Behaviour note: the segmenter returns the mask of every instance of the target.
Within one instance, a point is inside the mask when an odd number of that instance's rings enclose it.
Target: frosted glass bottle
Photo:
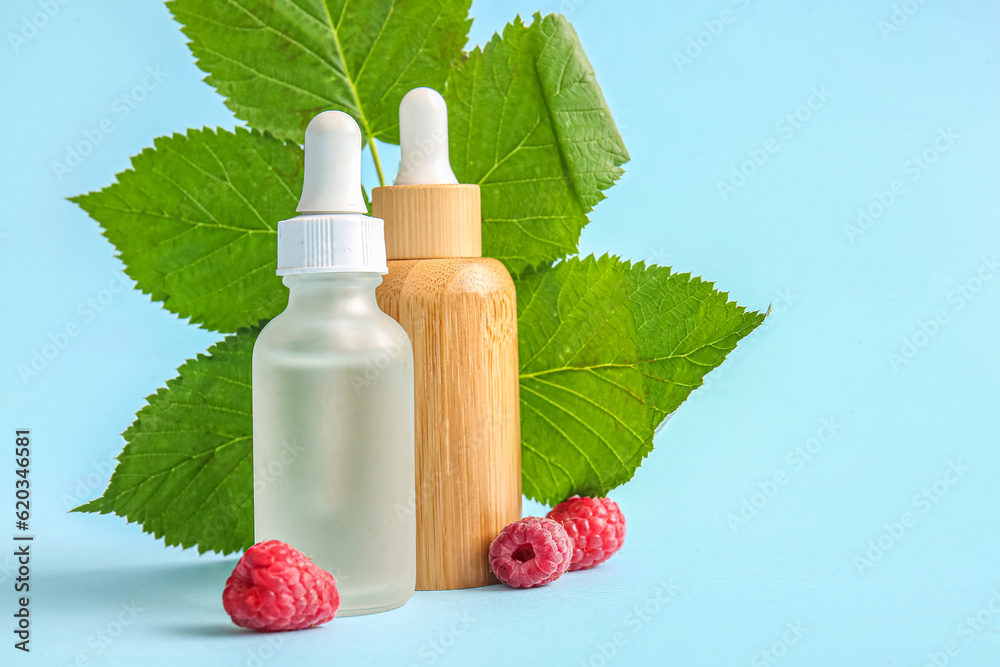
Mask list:
[[[369,273],[318,273],[286,276],[283,281],[291,290],[287,309],[264,327],[253,351],[253,377],[255,540],[279,539],[293,545],[335,576],[342,599],[341,616],[369,613],[395,608],[410,599],[415,587],[415,514],[411,509],[414,484],[414,442],[413,361],[409,340],[400,326],[378,308],[374,294],[382,276]]]
[[[414,594],[416,574],[416,546],[414,422],[414,370],[412,348],[403,328],[376,305],[375,290],[388,270],[385,253],[383,220],[367,216],[360,183],[361,133],[354,119],[338,110],[318,114],[306,129],[303,192],[297,209],[302,215],[277,223],[277,271],[290,291],[287,309],[264,326],[254,345],[252,364],[255,543],[273,538],[290,544],[335,576],[341,599],[340,616],[379,612],[398,607]]]
[[[383,280],[378,274],[320,273],[284,277],[290,291],[287,309],[263,328],[253,350],[254,483],[255,541],[278,539],[293,545],[335,576],[341,596],[341,616],[370,613],[398,607],[412,596],[416,580],[416,514],[412,511],[414,476],[413,423],[413,354],[404,330],[375,304],[375,289]]]

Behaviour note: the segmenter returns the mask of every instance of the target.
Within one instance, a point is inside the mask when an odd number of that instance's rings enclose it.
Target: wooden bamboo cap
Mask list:
[[[466,184],[419,184],[377,187],[372,190],[372,215],[385,221],[385,240],[388,260],[475,257],[482,257],[481,224],[481,198],[479,186]]]

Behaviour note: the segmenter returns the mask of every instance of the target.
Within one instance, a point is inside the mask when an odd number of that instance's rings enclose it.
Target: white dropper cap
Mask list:
[[[430,88],[420,87],[408,92],[401,101],[399,110],[401,161],[395,185],[431,184],[458,184],[457,179],[450,165],[448,142],[448,118],[446,101],[438,92]]]
[[[302,194],[296,210],[302,213],[367,213],[361,187],[361,162],[362,138],[359,126],[351,116],[341,111],[324,111],[314,117],[306,128],[305,137],[305,162]]]
[[[361,131],[352,117],[340,111],[325,111],[315,116],[306,129],[303,189],[297,209],[302,215],[277,223],[277,274],[368,272],[387,274],[383,219],[368,216],[361,185]]]

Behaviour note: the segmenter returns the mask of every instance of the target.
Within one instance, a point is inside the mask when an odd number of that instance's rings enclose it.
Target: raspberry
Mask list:
[[[537,517],[528,517],[507,525],[490,545],[489,562],[494,573],[503,582],[515,588],[527,588],[545,585],[557,579],[568,570],[573,549],[572,542],[564,529],[556,522],[549,519]]]
[[[546,516],[562,525],[575,545],[570,567],[571,571],[588,569],[605,561],[621,548],[625,537],[626,528],[624,516],[615,502],[607,498],[594,498],[574,496],[558,504]]]
[[[267,632],[309,628],[332,620],[340,605],[340,598],[334,577],[307,558],[303,553],[280,541],[273,540],[255,544],[246,551],[226,583],[223,595],[223,605],[235,624],[241,627]]]

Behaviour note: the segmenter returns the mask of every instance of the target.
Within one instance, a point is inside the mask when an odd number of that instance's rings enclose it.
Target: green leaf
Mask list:
[[[228,108],[256,129],[270,131],[277,137],[301,142],[305,126],[320,110],[337,109],[351,114],[360,123],[364,136],[398,144],[398,105],[403,95],[414,87],[427,86],[442,90],[451,63],[460,56],[472,21],[467,16],[471,0],[172,0],[167,6],[183,27],[199,67],[209,75],[205,79],[225,97]]]
[[[629,480],[651,449],[655,428],[701,384],[703,376],[720,364],[739,341],[761,323],[765,315],[744,310],[701,279],[671,273],[668,268],[625,263],[608,256],[600,258],[573,259],[527,271],[516,279],[519,335],[523,489],[527,496],[552,505],[573,494],[602,495]]]
[[[478,183],[482,189],[483,233],[484,254],[502,260],[512,272],[575,253],[581,229],[588,223],[587,215],[624,171],[620,166],[630,159],[595,78],[594,72],[571,25],[560,15],[536,16],[529,27],[518,18],[483,48],[477,48],[451,73],[445,93],[449,104],[450,152],[453,168],[461,183]]]
[[[250,361],[258,328],[242,329],[281,312],[288,296],[276,275],[276,222],[294,216],[303,169],[302,150],[293,143],[316,112],[333,107],[355,115],[368,139],[398,140],[397,109],[401,95],[419,84],[444,89],[450,105],[452,162],[459,179],[483,187],[484,253],[502,259],[517,277],[524,492],[550,504],[574,494],[601,495],[630,479],[652,447],[654,431],[765,316],[741,308],[701,279],[611,258],[572,258],[588,214],[620,176],[628,155],[575,33],[563,17],[535,15],[531,26],[518,19],[461,63],[454,63],[467,33],[469,0],[210,0],[172,0],[168,6],[184,27],[200,65],[234,112],[261,131],[195,131],[156,140],[109,188],[73,199],[101,224],[141,289],[176,313],[217,331],[239,331],[180,368],[178,377],[152,395],[124,436],[127,444],[105,494],[76,511],[118,514],[171,544],[230,553],[253,542]]]
[[[119,463],[103,496],[74,510],[80,512],[113,513],[141,525],[145,531],[164,538],[166,545],[197,546],[200,553],[211,550],[226,553],[242,550],[253,543],[252,432],[251,359],[253,344],[260,329],[243,329],[181,366],[177,377],[153,394],[123,436],[128,443],[118,458]]]
[[[230,332],[273,316],[285,308],[287,292],[276,275],[276,225],[279,220],[294,217],[302,178],[303,156],[299,146],[237,127],[237,132],[199,130],[156,139],[155,149],[147,149],[132,159],[132,168],[117,175],[117,182],[100,191],[71,198],[101,224],[108,239],[116,246],[126,266],[126,273],[137,282],[138,287],[171,311],[215,331]]]

